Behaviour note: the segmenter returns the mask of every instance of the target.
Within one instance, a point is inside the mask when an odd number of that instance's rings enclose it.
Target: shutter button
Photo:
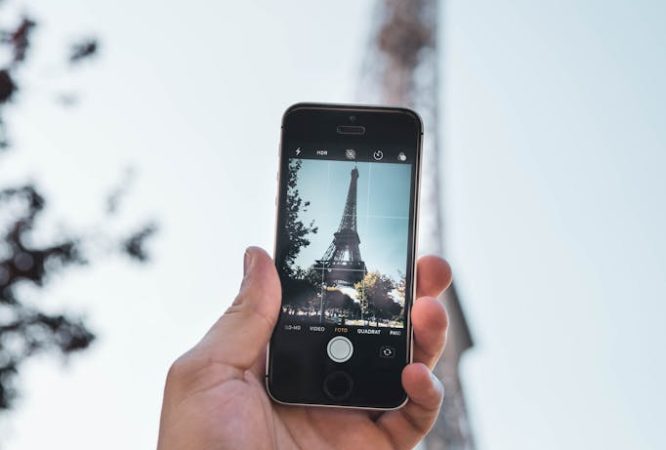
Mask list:
[[[341,336],[337,336],[332,338],[329,342],[327,346],[327,352],[329,357],[334,361],[338,363],[343,363],[350,359],[353,353],[353,345],[349,339],[345,337]]]

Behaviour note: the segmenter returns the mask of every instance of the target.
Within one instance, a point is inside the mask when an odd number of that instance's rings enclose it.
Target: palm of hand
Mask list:
[[[263,382],[265,347],[273,328],[279,307],[279,287],[272,263],[265,253],[255,250],[254,260],[237,299],[198,345],[176,361],[170,370],[165,391],[158,448],[162,449],[199,448],[257,449],[266,448],[411,448],[424,436],[437,416],[443,394],[440,385],[429,372],[443,348],[446,325],[446,316],[442,306],[435,299],[423,296],[427,294],[436,295],[451,282],[448,267],[442,260],[426,260],[419,263],[419,298],[411,312],[416,341],[414,359],[419,362],[407,366],[403,372],[403,385],[410,399],[402,409],[383,413],[346,409],[286,406],[273,403],[266,393]],[[434,274],[439,274],[439,280],[428,280]]]
[[[220,380],[208,388],[196,390],[179,405],[180,426],[187,431],[188,439],[182,445],[168,445],[169,448],[210,448],[210,443],[219,443],[211,448],[248,449],[273,448],[361,448],[365,446],[375,448],[392,448],[389,438],[365,411],[322,408],[294,407],[279,405],[272,402],[267,395],[263,385],[252,372],[247,371],[242,378],[227,379],[223,373],[207,376],[219,376]],[[212,373],[217,369],[209,368]],[[173,444],[177,442],[169,438]]]

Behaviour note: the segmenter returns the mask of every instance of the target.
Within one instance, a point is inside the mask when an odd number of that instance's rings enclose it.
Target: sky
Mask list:
[[[664,449],[666,363],[662,346],[666,339],[666,254],[664,194],[666,190],[666,53],[666,4],[655,0],[558,0],[497,2],[449,0],[441,10],[441,122],[436,130],[442,141],[446,250],[476,345],[462,360],[461,370],[475,439],[481,449]],[[149,448],[155,446],[164,377],[171,361],[194,344],[232,301],[240,281],[243,251],[248,244],[272,248],[280,114],[297,101],[353,102],[370,29],[374,1],[298,2],[244,1],[240,2],[129,0],[35,0],[18,4],[42,21],[20,102],[7,112],[15,150],[1,158],[1,184],[35,179],[47,194],[50,207],[42,225],[44,235],[63,226],[87,228],[101,221],[104,196],[130,165],[138,174],[123,212],[127,226],[155,217],[162,229],[152,245],[154,262],[144,267],[113,258],[53,280],[46,291],[25,290],[29,300],[51,311],[81,312],[100,336],[92,349],[63,363],[49,355],[33,359],[20,380],[23,395],[11,415],[0,423],[0,435],[8,448]],[[102,58],[79,72],[53,70],[53,59],[71,39],[92,32],[102,39]],[[51,101],[60,88],[74,89],[82,96],[79,106],[65,110]]]
[[[357,230],[361,241],[359,245],[361,257],[369,271],[378,271],[397,280],[406,272],[407,247],[409,219],[411,164],[338,161],[325,161],[313,159],[303,159],[302,165],[299,171],[297,188],[302,199],[311,203],[299,216],[305,225],[313,222],[318,229],[316,233],[309,235],[310,245],[302,249],[294,263],[306,270],[323,257],[339,227],[343,214],[353,168],[357,168],[359,175],[357,181]]]

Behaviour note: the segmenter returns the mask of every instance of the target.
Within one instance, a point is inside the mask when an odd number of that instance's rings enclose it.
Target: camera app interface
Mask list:
[[[323,331],[327,329],[354,330],[354,334],[402,335],[406,326],[405,306],[408,299],[408,248],[410,240],[410,217],[414,163],[405,152],[398,149],[311,145],[303,144],[290,147],[285,177],[287,186],[283,188],[283,208],[278,256],[278,266],[283,288],[283,300],[280,321],[282,330]]]

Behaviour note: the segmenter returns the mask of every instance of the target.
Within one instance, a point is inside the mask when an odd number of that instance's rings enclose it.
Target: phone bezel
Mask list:
[[[273,253],[274,260],[277,255],[279,216],[279,203],[282,175],[282,163],[285,156],[284,152],[285,136],[285,123],[289,114],[304,109],[343,112],[347,114],[374,112],[405,114],[414,119],[418,129],[417,136],[417,144],[415,150],[415,162],[413,198],[414,231],[411,244],[413,249],[411,253],[412,283],[412,295],[406,315],[406,327],[408,364],[413,362],[413,350],[414,342],[411,321],[411,309],[416,298],[418,241],[421,177],[422,150],[423,140],[423,122],[419,114],[408,108],[402,107],[350,104],[314,103],[304,102],[291,105],[282,116],[280,137],[275,209],[275,235]],[[290,406],[299,406],[387,411],[399,409],[409,401],[407,394],[400,404],[390,407],[383,407],[356,405],[344,405],[291,402],[278,399],[271,391],[269,380],[271,339],[267,345],[266,352],[264,382],[267,393],[271,400],[279,404]]]

